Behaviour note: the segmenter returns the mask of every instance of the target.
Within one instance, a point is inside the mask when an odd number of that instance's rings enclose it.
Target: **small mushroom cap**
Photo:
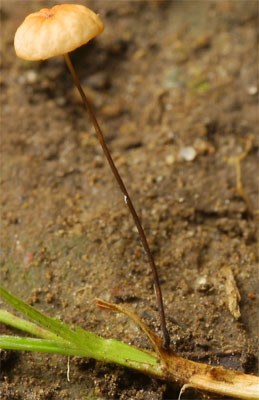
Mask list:
[[[84,6],[72,4],[64,4],[62,5],[57,5],[50,9],[44,8],[38,12],[28,15],[22,24],[17,29],[14,40],[14,45],[17,56],[26,60],[43,60],[55,56],[61,55],[72,51],[86,43],[103,31],[104,27],[102,20],[96,13]]]

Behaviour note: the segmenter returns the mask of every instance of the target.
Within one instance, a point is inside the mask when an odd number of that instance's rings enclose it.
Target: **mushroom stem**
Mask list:
[[[169,348],[170,341],[170,337],[166,325],[162,294],[159,282],[158,275],[155,263],[147,241],[146,236],[143,229],[139,218],[137,214],[127,190],[123,181],[115,165],[109,150],[105,141],[104,136],[91,107],[88,101],[80,83],[78,76],[72,64],[69,54],[65,54],[64,57],[68,68],[72,76],[74,82],[81,96],[83,102],[91,120],[94,126],[97,136],[101,145],[106,158],[121,190],[123,194],[126,203],[132,216],[136,226],[153,273],[155,291],[160,317],[160,321],[164,339],[164,346]]]

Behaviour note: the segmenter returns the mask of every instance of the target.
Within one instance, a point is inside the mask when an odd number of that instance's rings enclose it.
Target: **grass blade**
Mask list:
[[[44,339],[30,338],[25,337],[13,336],[2,335],[0,338],[0,348],[8,350],[15,350],[32,351],[50,353],[65,355],[86,356],[83,351],[80,351],[71,345],[67,343],[49,340]]]
[[[45,339],[52,340],[57,340],[62,341],[61,337],[60,337],[49,331],[45,329],[40,327],[33,323],[18,317],[5,310],[0,310],[0,321],[5,324],[21,330],[31,334]]]
[[[53,333],[58,336],[70,342],[74,342],[80,345],[80,340],[79,342],[76,334],[69,326],[62,322],[56,319],[48,317],[37,310],[33,307],[27,304],[18,298],[14,295],[10,293],[1,286],[0,287],[0,295],[4,300],[26,316],[30,319]]]
[[[157,358],[154,354],[112,339],[105,339],[100,337],[93,333],[76,326],[70,327],[66,324],[55,319],[46,316],[21,300],[0,286],[0,294],[5,300],[19,311],[46,329],[37,326],[37,325],[14,316],[6,311],[0,311],[0,321],[40,337],[44,337],[44,339],[29,338],[5,336],[0,336],[0,347],[6,349],[47,352],[68,355],[72,355],[93,358],[104,362],[115,363],[141,371],[158,377],[162,377],[162,372]]]

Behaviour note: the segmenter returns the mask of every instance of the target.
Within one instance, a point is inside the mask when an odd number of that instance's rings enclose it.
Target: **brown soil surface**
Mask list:
[[[84,1],[85,5],[100,13],[105,23],[104,34],[71,55],[88,97],[94,106],[112,153],[142,220],[159,271],[172,346],[178,353],[188,358],[251,373],[257,373],[258,295],[256,219],[258,206],[258,169],[257,48],[258,1],[111,1]],[[42,62],[26,62],[15,57],[12,39],[17,27],[28,13],[50,5],[54,2],[2,0],[1,17],[1,169],[1,283],[9,290],[48,314],[79,325],[104,337],[112,337],[143,348],[150,348],[148,341],[128,318],[97,310],[93,299],[97,297],[113,302],[122,302],[133,308],[155,331],[160,332],[151,271],[145,259],[139,238],[122,196],[105,160],[91,124],[86,115],[61,56]],[[67,381],[67,357],[41,354],[7,352],[2,362],[2,399],[177,399],[180,388],[113,365],[75,358],[70,359],[70,382]],[[229,304],[228,283],[223,267],[229,267],[241,296],[240,307],[241,317],[236,319]],[[237,164],[233,163],[246,150],[246,155],[240,163],[245,195],[236,190]],[[186,391],[182,399],[201,399],[203,394]],[[3,326],[2,332],[14,332]]]

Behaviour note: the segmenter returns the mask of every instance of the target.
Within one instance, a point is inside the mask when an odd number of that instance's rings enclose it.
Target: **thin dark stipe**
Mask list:
[[[143,229],[139,218],[136,212],[130,197],[119,173],[114,163],[108,148],[105,141],[103,134],[89,103],[82,88],[76,72],[73,66],[70,58],[68,54],[64,54],[65,60],[72,77],[77,88],[91,120],[95,128],[98,138],[111,169],[117,181],[124,196],[125,201],[133,218],[142,241],[143,246],[145,251],[153,273],[154,283],[156,296],[160,318],[160,321],[163,334],[164,341],[164,345],[167,349],[170,344],[170,337],[166,325],[162,294],[160,286],[156,267]]]

